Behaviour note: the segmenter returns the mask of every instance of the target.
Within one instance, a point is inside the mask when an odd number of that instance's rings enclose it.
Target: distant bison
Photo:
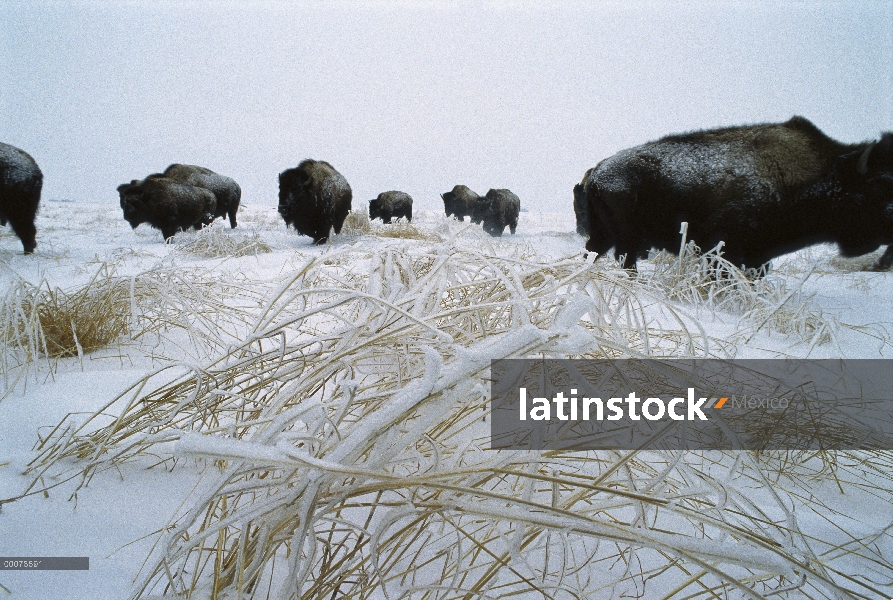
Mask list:
[[[446,217],[453,216],[459,220],[464,222],[464,216],[471,216],[473,221],[480,224],[480,220],[474,221],[474,212],[476,206],[483,198],[464,185],[455,185],[452,191],[441,194],[444,204]]]
[[[396,191],[390,191],[379,194],[377,198],[369,201],[369,216],[370,220],[380,218],[385,224],[389,224],[392,218],[396,219],[403,217],[411,222],[412,218],[412,205],[413,201],[410,195],[404,192]]]
[[[180,164],[172,164],[163,172],[164,176],[175,181],[207,189],[215,195],[216,203],[214,218],[228,216],[232,228],[237,228],[237,214],[240,202],[241,192],[240,186],[231,178],[218,174],[204,167]]]
[[[620,152],[590,169],[582,183],[589,212],[589,235],[586,250],[603,254],[613,246],[615,258],[625,254],[625,268],[635,268],[636,258],[652,247],[674,251],[679,245],[680,222],[689,222],[688,236],[706,250],[724,240],[724,256],[734,264],[757,268],[777,256],[818,243],[835,242],[843,256],[857,256],[876,250],[880,245],[893,243],[893,133],[884,133],[879,141],[848,145],[829,138],[805,118],[795,117],[785,123],[744,126],[674,135]],[[876,267],[886,269],[893,263],[893,246],[889,246]]]
[[[284,171],[279,176],[279,205],[278,210],[287,225],[293,225],[299,233],[312,237],[315,244],[321,244],[327,241],[330,229],[334,228],[336,234],[340,233],[343,222],[351,209],[352,191],[346,179],[327,162],[307,159],[300,163],[298,167]]]
[[[39,205],[43,179],[42,173],[33,158],[25,152],[13,146],[0,143],[0,225],[5,226],[8,222],[23,244],[24,254],[32,254],[36,246],[36,230],[34,224]]]
[[[216,205],[216,198],[210,190],[204,188],[182,183],[158,174],[152,174],[142,181],[134,180],[117,188],[124,217],[133,228],[144,222],[161,231],[165,240],[172,238],[177,231],[192,227],[198,229],[213,222]]]
[[[490,189],[479,206],[476,216],[480,218],[483,224],[483,229],[492,236],[497,237],[501,236],[505,227],[509,227],[512,234],[516,232],[520,210],[520,199],[511,191],[504,189]]]

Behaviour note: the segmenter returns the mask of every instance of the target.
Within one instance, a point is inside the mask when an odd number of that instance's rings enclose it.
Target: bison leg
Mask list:
[[[389,216],[383,216],[382,219],[383,223],[386,224],[390,224],[391,222],[391,217]]]
[[[872,269],[872,270],[877,271],[885,271],[889,270],[892,265],[893,267],[893,244],[887,246],[887,248],[884,253],[879,259]]]
[[[228,215],[232,230],[237,227],[237,219],[238,205],[234,207],[229,209]]]
[[[411,222],[412,220],[412,208],[410,207],[406,212],[406,217],[408,222]]]
[[[9,222],[12,228],[23,244],[24,254],[32,254],[36,246],[36,229],[33,223],[33,218],[29,219],[27,217],[23,218],[17,218],[9,217]]]
[[[165,242],[169,242],[174,236],[177,231],[177,228],[170,228],[166,227],[162,229],[162,234]]]
[[[509,226],[510,228],[510,232],[513,236],[516,232],[517,225],[518,221],[517,219],[512,222],[511,222]]]

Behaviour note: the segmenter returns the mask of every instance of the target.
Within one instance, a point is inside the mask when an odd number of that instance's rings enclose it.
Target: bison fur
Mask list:
[[[216,199],[214,194],[208,189],[179,182],[155,173],[141,181],[135,180],[117,187],[125,219],[134,229],[143,222],[161,231],[165,240],[172,238],[177,231],[192,227],[196,229],[209,225],[213,221],[216,208]]]
[[[495,237],[501,237],[506,226],[510,227],[510,232],[514,234],[517,227],[520,210],[520,199],[513,193],[506,189],[490,189],[484,198],[484,202],[480,203],[477,215],[482,221],[484,231]]]
[[[390,223],[392,218],[397,219],[402,217],[408,219],[406,220],[412,222],[412,207],[413,201],[411,196],[405,192],[395,191],[389,191],[379,194],[377,198],[369,201],[369,217],[371,221],[379,217],[386,224]]]
[[[175,181],[207,189],[214,194],[216,201],[216,207],[213,218],[228,217],[232,228],[237,228],[237,213],[240,205],[241,193],[240,187],[233,179],[216,173],[204,167],[180,164],[172,164],[164,171],[163,176]]]
[[[42,173],[33,158],[25,152],[10,145],[0,143],[0,224],[5,226],[8,222],[22,243],[25,254],[32,254],[36,246],[36,229],[34,223],[39,206],[43,180]]]
[[[465,185],[455,185],[452,191],[441,194],[444,203],[445,213],[447,217],[452,216],[463,222],[465,216],[472,217],[472,221],[480,224],[480,220],[474,221],[474,214],[476,205],[484,199]]]
[[[858,256],[893,243],[893,133],[883,133],[879,141],[845,145],[830,138],[804,117],[795,117],[786,122],[735,127],[674,135],[623,151],[600,162],[582,181],[589,215],[589,238],[585,249],[601,254],[613,247],[615,259],[623,254],[625,268],[635,268],[636,259],[651,248],[673,251],[679,246],[680,223],[688,222],[688,237],[704,249],[724,241],[724,257],[734,264],[756,268],[778,256],[818,243],[835,242],[843,256]],[[889,246],[877,266],[886,269],[893,263],[893,246]]]
[[[336,234],[340,233],[344,220],[351,209],[352,191],[346,179],[327,162],[307,159],[300,163],[298,167],[284,171],[279,176],[279,203],[278,210],[287,225],[292,225],[300,234],[310,236],[316,245],[325,243],[333,227]]]

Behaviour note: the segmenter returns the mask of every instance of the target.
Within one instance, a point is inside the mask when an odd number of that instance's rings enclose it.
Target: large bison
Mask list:
[[[513,193],[506,189],[490,189],[479,205],[475,216],[482,221],[484,231],[495,237],[501,237],[504,229],[507,225],[513,235],[516,231],[520,210],[520,199]]]
[[[576,224],[576,231],[580,236],[589,237],[589,225],[588,208],[586,198],[585,187],[581,184],[574,185],[573,194],[574,198],[573,202]],[[591,169],[583,176],[585,181],[592,169]]]
[[[369,217],[371,221],[379,217],[386,224],[390,223],[392,218],[396,219],[403,217],[412,222],[412,207],[413,201],[411,196],[405,192],[395,191],[389,191],[379,194],[377,198],[369,201]]]
[[[312,237],[315,244],[325,243],[333,226],[336,234],[340,233],[344,220],[351,209],[352,191],[346,179],[327,162],[306,159],[296,168],[286,170],[279,174],[279,203],[278,210],[287,225],[293,225],[299,233]]]
[[[602,254],[615,247],[615,258],[625,254],[625,268],[635,268],[636,258],[652,247],[672,251],[679,247],[680,222],[689,222],[688,237],[708,249],[723,240],[725,257],[738,266],[757,267],[782,254],[818,243],[835,242],[843,256],[857,256],[876,250],[880,245],[893,243],[893,133],[884,133],[879,141],[845,145],[829,138],[805,118],[795,117],[785,123],[744,126],[674,135],[620,152],[590,170],[582,182],[589,212],[589,235],[586,250]],[[893,262],[893,246],[889,246],[876,267],[887,269]]]
[[[161,231],[165,240],[172,238],[176,232],[191,227],[198,229],[209,224],[213,221],[216,208],[216,198],[210,190],[204,188],[182,183],[155,173],[142,180],[135,180],[117,187],[124,216],[133,229],[144,222]]]
[[[215,218],[228,216],[232,228],[237,228],[237,214],[240,202],[241,192],[240,186],[231,178],[218,174],[204,167],[180,164],[171,164],[163,173],[164,177],[183,183],[207,189],[214,194],[216,201]]]
[[[34,224],[39,205],[43,179],[42,173],[33,158],[25,152],[10,145],[0,143],[0,225],[10,224],[13,230],[22,242],[25,254],[32,254],[36,246],[36,230]]]
[[[445,213],[447,217],[453,216],[463,222],[465,216],[472,217],[472,221],[476,223],[480,223],[480,221],[474,221],[474,215],[475,207],[484,199],[464,185],[455,185],[452,191],[441,194],[444,203]]]

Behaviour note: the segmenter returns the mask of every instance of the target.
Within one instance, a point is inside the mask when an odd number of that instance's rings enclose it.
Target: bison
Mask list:
[[[573,205],[576,223],[576,231],[579,235],[589,238],[589,233],[588,211],[586,199],[585,189],[582,184],[576,184],[573,189]],[[584,177],[584,181],[589,175],[590,169]]]
[[[408,193],[397,191],[389,191],[379,194],[377,198],[369,201],[369,216],[370,220],[380,218],[385,224],[389,224],[392,218],[396,219],[403,217],[412,222],[412,198]]]
[[[10,145],[0,143],[0,225],[5,226],[8,222],[22,243],[25,254],[32,254],[36,246],[36,230],[34,224],[39,205],[43,179],[42,173],[33,158],[24,151]]]
[[[299,233],[312,237],[315,244],[325,243],[333,226],[336,234],[340,233],[344,220],[351,209],[352,191],[346,179],[327,162],[306,159],[296,168],[286,170],[279,174],[279,203],[278,210],[287,226],[293,225]]]
[[[513,235],[516,231],[520,210],[520,199],[513,193],[506,189],[490,189],[478,207],[476,215],[482,221],[484,231],[495,237],[501,237],[504,229],[507,225]]]
[[[463,222],[465,216],[472,217],[472,221],[480,224],[480,220],[475,221],[474,218],[475,207],[484,199],[464,185],[455,185],[452,191],[441,194],[444,204],[446,217],[453,216]]]
[[[237,228],[237,214],[241,197],[241,188],[233,179],[216,173],[204,167],[180,164],[172,164],[164,171],[163,176],[175,181],[207,189],[214,194],[216,201],[216,209],[214,213],[214,219],[228,216],[232,228]]]
[[[154,174],[141,181],[135,180],[119,186],[120,203],[125,218],[133,229],[144,222],[161,231],[165,240],[172,238],[176,232],[191,227],[198,229],[209,224],[213,221],[216,208],[216,197],[210,190],[176,181],[158,174]]]
[[[615,258],[624,255],[623,267],[635,269],[636,259],[652,247],[672,251],[679,246],[680,223],[688,222],[688,237],[706,249],[723,241],[725,257],[734,264],[757,268],[776,257],[817,243],[835,242],[843,256],[857,256],[876,250],[880,245],[893,243],[893,134],[884,132],[878,141],[847,145],[831,139],[805,118],[795,116],[785,123],[732,127],[670,136],[614,154],[589,171],[581,182],[588,210],[589,234],[586,250],[602,254],[613,247]],[[876,267],[886,269],[893,263],[893,246],[889,246]]]

